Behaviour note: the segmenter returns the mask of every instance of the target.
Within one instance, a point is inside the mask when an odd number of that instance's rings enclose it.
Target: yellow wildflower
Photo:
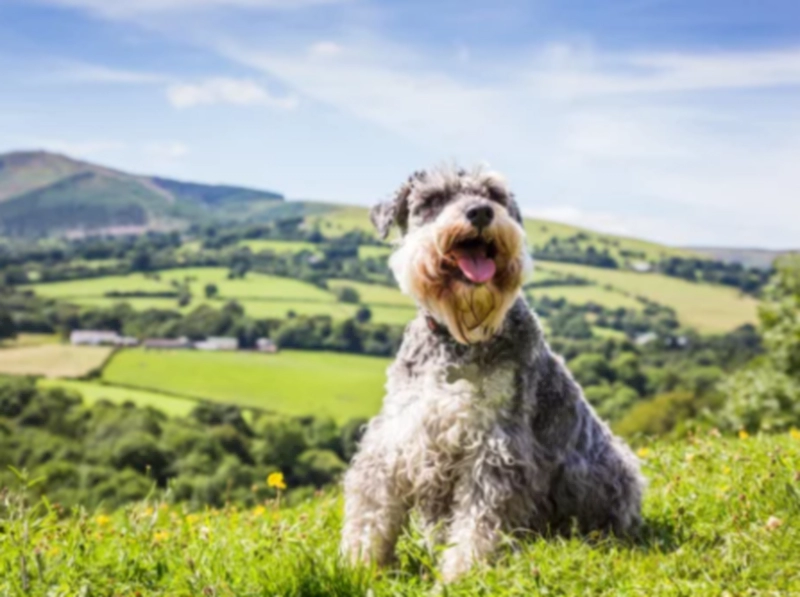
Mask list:
[[[191,513],[186,516],[186,520],[190,525],[193,524],[200,519],[200,516],[196,514]]]
[[[747,431],[743,429],[741,430],[740,430],[738,434],[739,438],[740,439],[744,440],[749,438],[749,435]]]
[[[731,473],[732,471],[732,469],[730,467],[726,466],[725,465],[722,469],[723,474],[727,475]]]
[[[148,506],[143,510],[143,514],[146,516],[150,516],[154,513],[154,509],[152,507]]]
[[[59,554],[61,550],[58,546],[52,546],[46,553],[50,556],[55,556]]]
[[[648,448],[644,447],[639,449],[636,453],[638,457],[642,458],[646,458],[649,454],[650,450]]]
[[[287,486],[286,486],[283,474],[280,472],[274,472],[269,475],[267,479],[267,486],[280,490],[285,490]]]
[[[790,431],[790,435],[793,439],[800,440],[800,430],[797,430],[799,429],[793,427]]]
[[[97,525],[102,527],[107,525],[111,522],[111,518],[109,516],[105,515],[98,515],[95,519],[95,521]]]
[[[259,505],[253,509],[253,514],[255,517],[259,517],[263,515],[266,511],[265,507],[261,505]]]
[[[153,538],[154,542],[160,543],[168,539],[169,537],[169,532],[165,530],[159,530],[154,533]]]

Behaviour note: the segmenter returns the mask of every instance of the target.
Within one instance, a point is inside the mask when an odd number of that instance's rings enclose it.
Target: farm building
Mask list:
[[[236,351],[239,347],[239,342],[237,338],[233,337],[210,337],[205,340],[194,344],[195,348],[200,350],[217,351]]]
[[[145,349],[167,350],[180,349],[190,349],[194,347],[190,340],[184,337],[175,339],[171,338],[153,338],[145,340],[143,344]]]
[[[111,331],[93,330],[73,330],[70,335],[70,342],[72,345],[95,346],[107,345],[116,346],[134,346],[138,344],[138,340],[136,338],[121,336],[116,332]]]

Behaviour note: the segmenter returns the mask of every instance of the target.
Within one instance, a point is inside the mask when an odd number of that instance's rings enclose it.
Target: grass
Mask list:
[[[49,377],[81,377],[102,366],[112,352],[110,347],[97,347],[75,346],[63,344],[41,344],[43,345],[3,349],[0,353],[0,373],[12,375],[33,375]]]
[[[694,283],[660,274],[641,274],[629,271],[599,268],[573,264],[546,262],[546,268],[552,271],[580,276],[603,286],[607,285],[635,296],[642,296],[674,309],[681,323],[703,332],[727,332],[743,324],[756,322],[758,301],[754,298],[742,295],[735,289],[718,285]]]
[[[0,340],[0,348],[16,348],[32,346],[38,346],[46,344],[54,344],[60,342],[60,337],[56,334],[21,333],[14,337],[16,338]]]
[[[359,294],[362,303],[373,305],[387,305],[414,308],[414,303],[412,299],[402,293],[396,288],[375,284],[371,284],[343,279],[333,279],[328,281],[328,286],[333,290],[343,286],[348,286],[355,289]]]
[[[420,536],[413,532],[400,538],[397,563],[383,572],[346,567],[337,558],[342,502],[336,493],[323,495],[293,509],[280,508],[274,499],[247,511],[231,505],[221,510],[190,512],[179,506],[158,502],[138,503],[112,514],[78,511],[59,516],[56,508],[26,506],[16,493],[6,493],[0,521],[0,595],[108,595],[321,596],[512,595],[672,596],[797,595],[800,591],[800,568],[796,564],[800,543],[800,440],[787,434],[744,439],[696,438],[686,442],[653,444],[640,449],[649,483],[644,504],[644,525],[638,537],[630,539],[520,539],[515,550],[506,549],[492,566],[479,567],[469,577],[444,589],[437,587],[436,554],[426,549]]]
[[[159,393],[107,385],[99,383],[56,379],[44,379],[39,381],[40,386],[46,388],[60,387],[74,391],[82,396],[85,404],[90,405],[101,400],[106,400],[120,404],[130,401],[141,407],[153,407],[171,416],[187,416],[197,404],[196,400],[175,397]]]
[[[611,309],[622,307],[635,310],[641,310],[643,305],[632,297],[620,292],[594,285],[586,286],[554,286],[531,289],[527,292],[537,298],[548,297],[552,299],[562,298],[570,303],[578,305],[584,305],[588,303],[595,303]]]
[[[212,267],[208,268],[184,268],[159,271],[153,275],[136,274],[30,285],[25,287],[34,290],[39,295],[63,300],[86,307],[109,307],[123,301],[136,310],[159,309],[175,310],[185,313],[205,304],[220,308],[229,300],[235,300],[241,304],[248,315],[258,318],[285,318],[289,311],[302,315],[327,315],[338,321],[353,317],[358,307],[354,305],[339,303],[332,292],[295,279],[266,275],[252,272],[242,279],[228,280],[226,268]],[[345,283],[363,290],[362,301],[373,306],[373,320],[377,323],[403,324],[413,317],[413,310],[392,308],[400,306],[409,307],[414,305],[395,289],[346,280],[333,282],[332,288]],[[191,303],[179,308],[177,298],[125,297],[108,297],[104,294],[113,290],[130,292],[139,290],[153,292],[174,290],[173,283],[188,283],[193,295]],[[214,283],[220,293],[213,300],[205,299],[205,285]]]
[[[314,253],[320,254],[320,246],[313,243],[302,241],[266,240],[258,239],[246,240],[240,242],[238,246],[247,247],[253,252],[256,253],[264,251],[271,251],[278,254],[293,253],[298,253],[304,251],[310,251]]]
[[[254,407],[289,415],[326,414],[342,423],[354,417],[375,415],[381,403],[388,359],[322,352],[285,351],[274,355],[255,353],[210,353],[190,351],[147,351],[142,348],[118,352],[103,371],[102,380],[109,384],[249,407]]]

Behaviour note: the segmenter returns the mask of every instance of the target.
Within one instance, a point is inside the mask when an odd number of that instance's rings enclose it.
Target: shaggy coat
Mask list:
[[[345,517],[341,551],[353,561],[384,564],[391,560],[397,539],[412,508],[417,508],[433,539],[447,543],[440,566],[446,582],[457,578],[494,551],[503,533],[530,531],[538,533],[600,530],[626,534],[639,521],[642,483],[636,458],[596,415],[561,359],[552,353],[545,340],[539,322],[515,287],[512,299],[490,337],[477,342],[466,342],[446,326],[446,319],[423,308],[406,330],[399,353],[389,369],[385,400],[380,414],[371,421],[345,479]],[[518,210],[509,201],[503,208],[519,221]],[[433,214],[417,226],[429,225],[437,215]],[[402,200],[413,202],[413,192]],[[458,188],[452,196],[464,195]],[[461,171],[452,176],[469,176]]]

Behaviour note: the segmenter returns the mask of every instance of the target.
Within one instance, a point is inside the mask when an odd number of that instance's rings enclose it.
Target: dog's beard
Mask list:
[[[392,266],[404,291],[412,296],[437,319],[446,326],[451,335],[460,343],[473,344],[488,340],[500,330],[507,312],[516,300],[529,264],[523,229],[510,218],[497,218],[479,237],[471,224],[459,221],[442,225],[432,225],[410,235],[392,259]],[[467,279],[458,264],[459,247],[466,243],[486,242],[491,248],[495,271],[487,282],[476,284]]]

